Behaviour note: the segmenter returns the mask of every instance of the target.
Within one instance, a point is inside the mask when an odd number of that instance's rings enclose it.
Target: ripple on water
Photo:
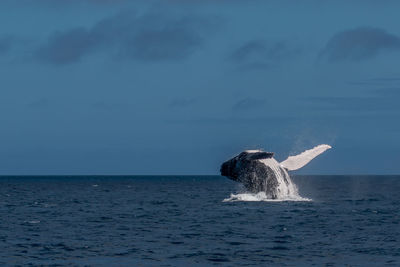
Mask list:
[[[388,179],[384,177],[361,178],[335,177],[316,177],[295,180],[301,194],[308,198],[275,200],[266,199],[262,194],[233,194],[223,202],[222,200],[238,189],[236,184],[222,177],[144,178],[77,178],[25,180],[0,180],[0,265],[23,266],[27,265],[42,266],[52,265],[105,266],[206,266],[210,265],[233,266],[273,266],[296,265],[302,266],[345,265],[366,266],[374,264],[378,266],[388,265],[400,266],[400,209],[400,179]],[[364,186],[361,191],[353,186],[356,179],[365,184],[373,180],[373,186]],[[386,193],[375,195],[375,191]],[[93,184],[101,185],[94,189]]]

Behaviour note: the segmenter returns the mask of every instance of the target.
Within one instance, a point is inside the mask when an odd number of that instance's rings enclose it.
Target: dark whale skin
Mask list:
[[[273,199],[277,198],[277,188],[279,184],[274,171],[263,163],[259,161],[259,159],[272,158],[275,153],[269,152],[257,152],[253,153],[243,152],[242,153],[223,163],[220,170],[222,176],[226,176],[230,179],[243,184],[247,190],[253,193],[265,192],[268,197]]]

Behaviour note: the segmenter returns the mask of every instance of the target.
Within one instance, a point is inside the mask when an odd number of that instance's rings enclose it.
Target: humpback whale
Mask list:
[[[331,146],[323,144],[305,151],[295,156],[290,156],[284,161],[280,163],[273,158],[274,153],[260,150],[246,150],[243,152],[223,163],[220,170],[222,176],[225,176],[232,180],[242,183],[246,189],[253,193],[264,192],[269,199],[276,199],[285,197],[298,196],[297,189],[295,185],[292,182],[288,172],[299,169],[304,166],[317,156],[331,148]]]

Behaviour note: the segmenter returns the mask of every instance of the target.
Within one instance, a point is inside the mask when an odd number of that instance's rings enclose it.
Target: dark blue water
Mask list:
[[[216,265],[234,266],[261,265],[291,266],[308,265],[347,265],[365,266],[400,265],[400,176],[302,176],[293,178],[302,196],[312,198],[312,202],[221,202],[232,193],[240,190],[239,185],[225,178],[217,176],[160,177],[0,177],[0,265],[85,265],[108,266],[193,266]]]

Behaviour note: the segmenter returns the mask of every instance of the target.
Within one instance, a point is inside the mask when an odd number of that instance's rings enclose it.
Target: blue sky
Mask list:
[[[393,1],[303,1],[301,5],[296,1],[252,1],[236,0],[207,1],[193,0],[135,1],[79,0],[69,1],[34,0],[0,1],[0,163],[0,174],[218,174],[220,163],[245,149],[262,148],[276,153],[278,161],[321,143],[331,144],[333,148],[296,173],[305,174],[400,174],[400,104],[400,28],[400,3]]]

